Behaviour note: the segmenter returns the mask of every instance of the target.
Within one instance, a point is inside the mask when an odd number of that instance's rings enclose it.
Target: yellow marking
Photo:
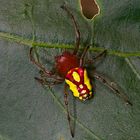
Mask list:
[[[69,70],[67,74],[70,74],[71,73],[71,69],[70,72]]]
[[[80,77],[78,73],[77,72],[73,72],[72,75],[75,81],[80,82]]]
[[[86,90],[82,90],[81,92],[82,94],[86,93]]]
[[[80,96],[79,99],[82,100],[84,99]]]
[[[87,86],[89,90],[92,90],[92,85],[91,87],[90,81],[88,77],[86,69],[84,71],[84,82]]]
[[[85,97],[87,97],[87,94],[84,94],[86,95],[82,95]]]
[[[70,81],[66,79],[65,78],[65,82],[69,85],[70,89],[73,93],[73,94],[75,97],[79,97],[79,93],[77,89],[77,86]]]
[[[83,87],[83,85],[81,83],[79,87],[82,89]]]

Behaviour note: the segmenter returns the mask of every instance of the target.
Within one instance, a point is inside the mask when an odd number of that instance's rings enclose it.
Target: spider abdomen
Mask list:
[[[70,69],[77,67],[79,67],[79,59],[76,55],[72,54],[69,52],[63,52],[62,55],[56,56],[55,59],[55,64],[56,62],[55,66],[57,71],[59,75],[65,78],[66,75]]]
[[[65,82],[69,85],[71,91],[72,91],[74,96],[79,98],[80,100],[84,101],[91,98],[93,93],[92,92],[92,86],[89,78],[87,74],[87,70],[84,68],[80,67],[76,67],[76,68],[71,69],[67,74],[65,78]]]

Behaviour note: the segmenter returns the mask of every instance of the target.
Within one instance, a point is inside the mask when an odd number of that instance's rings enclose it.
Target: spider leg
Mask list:
[[[115,94],[120,97],[128,104],[132,106],[132,104],[129,100],[127,96],[119,91],[116,86],[115,88],[112,83],[113,82],[111,82],[107,80],[102,76],[99,74],[95,72],[94,75],[94,77],[105,85],[113,91],[114,91]]]
[[[51,86],[62,83],[64,81],[59,80],[61,81],[55,81],[57,80],[53,81],[47,81],[46,79],[42,78],[35,77],[35,81],[36,79],[42,86],[46,85]]]
[[[53,79],[55,79],[57,81],[62,81],[63,83],[64,79],[62,77],[55,75],[56,74],[51,71],[52,73],[51,74],[53,75],[45,75],[47,74],[43,72],[45,71],[40,70],[39,73],[42,79],[43,78],[48,78],[46,77]]]
[[[98,60],[105,56],[106,56],[107,52],[107,50],[104,50],[104,51],[100,53],[96,56],[91,59],[93,60],[88,60],[88,63],[93,63],[93,62]]]
[[[72,137],[74,137],[74,131],[72,127],[70,114],[68,104],[68,98],[67,85],[65,83],[64,88],[64,100],[66,108],[67,113],[67,117],[68,121],[71,134]]]
[[[80,58],[80,67],[84,66],[83,65],[85,56],[90,46],[86,46]],[[107,51],[108,50],[104,50],[104,51],[100,53],[96,56],[94,57],[93,60],[89,60],[88,59],[88,63],[93,63],[93,61],[94,60],[100,59],[102,57],[106,55]]]
[[[107,50],[105,50],[103,51],[93,58],[93,60],[97,60],[103,57],[107,54]]]
[[[85,56],[90,46],[86,46],[80,58],[80,67],[84,66],[83,65]]]
[[[73,52],[74,55],[76,55],[79,49],[80,39],[80,32],[78,28],[78,26],[76,22],[75,18],[66,5],[65,4],[60,7],[63,9],[68,13],[72,20],[75,30],[75,35],[76,35],[75,39],[76,45],[75,43],[75,48]]]
[[[54,74],[53,72],[46,69],[43,65],[44,64],[39,63],[41,62],[36,61],[32,54],[33,48],[33,46],[30,50],[29,57],[30,57],[30,61],[34,64],[37,65],[38,68],[40,68],[40,74],[43,75],[45,76],[43,77],[47,77],[47,76],[57,80],[62,80],[62,78],[55,75]]]
[[[30,57],[30,61],[34,64],[38,66],[36,67],[39,67],[45,74],[50,75],[51,75],[51,72],[46,69],[40,62],[36,61],[34,57],[32,56],[33,46],[30,50],[29,57]]]

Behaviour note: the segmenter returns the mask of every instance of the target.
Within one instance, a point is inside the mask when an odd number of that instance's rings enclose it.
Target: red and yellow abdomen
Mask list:
[[[85,68],[77,67],[78,68],[73,68],[70,70],[68,72],[65,78],[65,82],[68,84],[70,89],[73,93],[73,95],[81,100],[83,100],[83,101],[88,99],[92,97],[92,86],[89,78],[87,74],[87,70]]]

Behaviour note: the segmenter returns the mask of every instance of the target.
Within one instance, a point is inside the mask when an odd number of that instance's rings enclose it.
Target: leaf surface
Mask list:
[[[63,92],[63,84],[61,84],[52,88],[53,92],[48,89],[44,89],[34,79],[35,76],[39,76],[38,70],[29,60],[29,45],[24,45],[19,41],[18,43],[6,41],[1,37],[0,44],[0,116],[0,140],[71,140],[68,124],[65,111],[62,105],[64,105]],[[119,85],[120,89],[129,97],[133,104],[133,106],[128,106],[109,89],[101,83],[96,80],[96,93],[93,99],[84,103],[74,99],[70,93],[69,101],[71,112],[73,112],[73,108],[76,116],[75,135],[74,140],[138,140],[140,137],[140,102],[140,61],[139,57],[122,58],[117,56],[113,56],[107,55],[107,57],[96,65],[98,71]],[[0,31],[17,35],[28,38],[29,40],[63,44],[74,44],[75,35],[73,26],[69,17],[60,7],[64,2],[61,0],[9,0],[0,0]],[[140,43],[139,39],[140,33],[140,13],[140,0],[135,0],[131,1],[125,0],[119,1],[115,0],[113,1],[103,0],[97,1],[101,10],[101,14],[92,21],[87,20],[81,15],[80,10],[79,1],[75,1],[67,0],[66,4],[69,6],[77,21],[81,34],[81,46],[91,43],[95,45],[116,51],[133,52],[140,52]],[[56,49],[46,49],[40,48],[38,50],[43,61],[50,70],[54,62],[54,56],[60,54],[64,50]],[[95,53],[90,52],[91,57],[95,56]]]

